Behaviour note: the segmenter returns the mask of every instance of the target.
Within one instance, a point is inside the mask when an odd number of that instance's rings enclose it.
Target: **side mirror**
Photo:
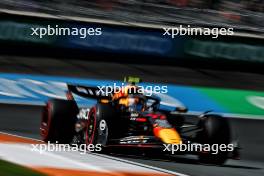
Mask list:
[[[182,113],[184,113],[188,112],[188,108],[184,107],[176,107],[175,111]]]

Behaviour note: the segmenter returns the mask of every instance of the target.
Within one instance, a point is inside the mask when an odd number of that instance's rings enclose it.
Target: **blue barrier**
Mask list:
[[[84,28],[101,28],[102,35],[92,35],[85,38],[79,38],[82,36],[70,36],[65,39],[60,37],[61,41],[59,44],[67,48],[72,48],[87,49],[106,52],[114,53],[133,54],[133,53],[140,54],[160,56],[167,57],[180,57],[184,55],[183,44],[184,40],[185,41],[184,37],[179,37],[174,39],[167,37],[163,36],[163,32],[152,31],[148,31],[131,28],[110,27],[97,25],[99,26],[91,25],[88,24],[84,26],[71,26],[79,29]]]
[[[54,47],[58,47],[74,49],[80,49],[92,51],[112,53],[113,54],[119,53],[124,54],[129,54],[148,55],[164,57],[180,57],[184,56],[184,47],[185,37],[181,36],[173,39],[167,36],[163,36],[163,31],[155,31],[146,29],[142,29],[130,27],[111,26],[103,24],[90,24],[88,23],[84,25],[76,24],[73,22],[57,22],[52,20],[39,22],[37,21],[23,21],[15,22],[7,20],[3,20],[0,24],[0,40],[18,42],[22,42],[35,43],[53,46]],[[31,28],[35,29],[39,28],[47,30],[52,28],[54,34],[55,29],[66,29],[65,30],[61,30],[68,34],[64,35],[62,31],[60,35],[52,35],[48,32],[44,35],[40,37],[40,29],[38,32],[39,35],[31,35],[33,31],[32,32]],[[88,35],[88,29],[94,30],[93,35]],[[76,35],[72,35],[75,28]],[[96,32],[98,28],[101,32]],[[69,36],[67,31],[71,31]]]

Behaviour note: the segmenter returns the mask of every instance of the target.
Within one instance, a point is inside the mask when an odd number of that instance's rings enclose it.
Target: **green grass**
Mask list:
[[[11,163],[6,161],[0,160],[0,176],[47,176],[43,174],[32,170],[21,166],[16,164]]]

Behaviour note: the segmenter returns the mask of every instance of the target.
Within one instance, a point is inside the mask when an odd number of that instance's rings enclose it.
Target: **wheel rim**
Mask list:
[[[95,131],[96,127],[96,117],[95,110],[93,110],[90,115],[88,119],[86,133],[86,144],[92,144],[94,140]]]

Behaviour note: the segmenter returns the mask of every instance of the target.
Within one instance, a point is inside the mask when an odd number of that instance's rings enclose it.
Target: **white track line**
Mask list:
[[[183,174],[178,172],[172,171],[169,170],[156,167],[147,165],[145,164],[135,162],[124,159],[119,158],[107,155],[100,154],[94,153],[91,154],[94,155],[110,159],[119,161],[134,165],[143,167],[151,169],[162,172],[174,175],[181,176],[188,176],[190,175]]]
[[[90,155],[98,157],[98,159],[106,159],[111,160],[117,162],[117,161],[122,163],[138,167],[144,168],[148,170],[152,170],[158,172],[174,175],[181,176],[188,176],[188,175],[181,173],[164,169],[156,167],[143,164],[119,158],[106,155],[99,154],[93,153],[89,153]],[[96,166],[81,162],[62,156],[60,156],[56,154],[45,152],[44,154],[47,156],[55,158],[64,162],[72,163],[72,165],[77,165],[82,168],[85,169],[90,169],[99,171],[104,172],[109,172],[109,170],[106,170],[102,168]],[[4,132],[0,132],[0,134],[10,135],[11,136],[38,141],[42,141],[38,139],[16,135]],[[29,149],[24,145],[17,145],[15,144],[18,149]],[[10,162],[14,162],[16,161],[15,158],[11,158]]]
[[[0,156],[4,159],[8,160],[8,161],[28,166],[35,167],[47,167],[64,168],[66,167],[72,169],[84,170],[95,171],[100,172],[111,173],[111,171],[103,169],[103,168],[93,165],[86,163],[79,162],[75,160],[48,152],[44,152],[40,153],[36,151],[32,151],[31,147],[28,145],[22,144],[0,144]]]

